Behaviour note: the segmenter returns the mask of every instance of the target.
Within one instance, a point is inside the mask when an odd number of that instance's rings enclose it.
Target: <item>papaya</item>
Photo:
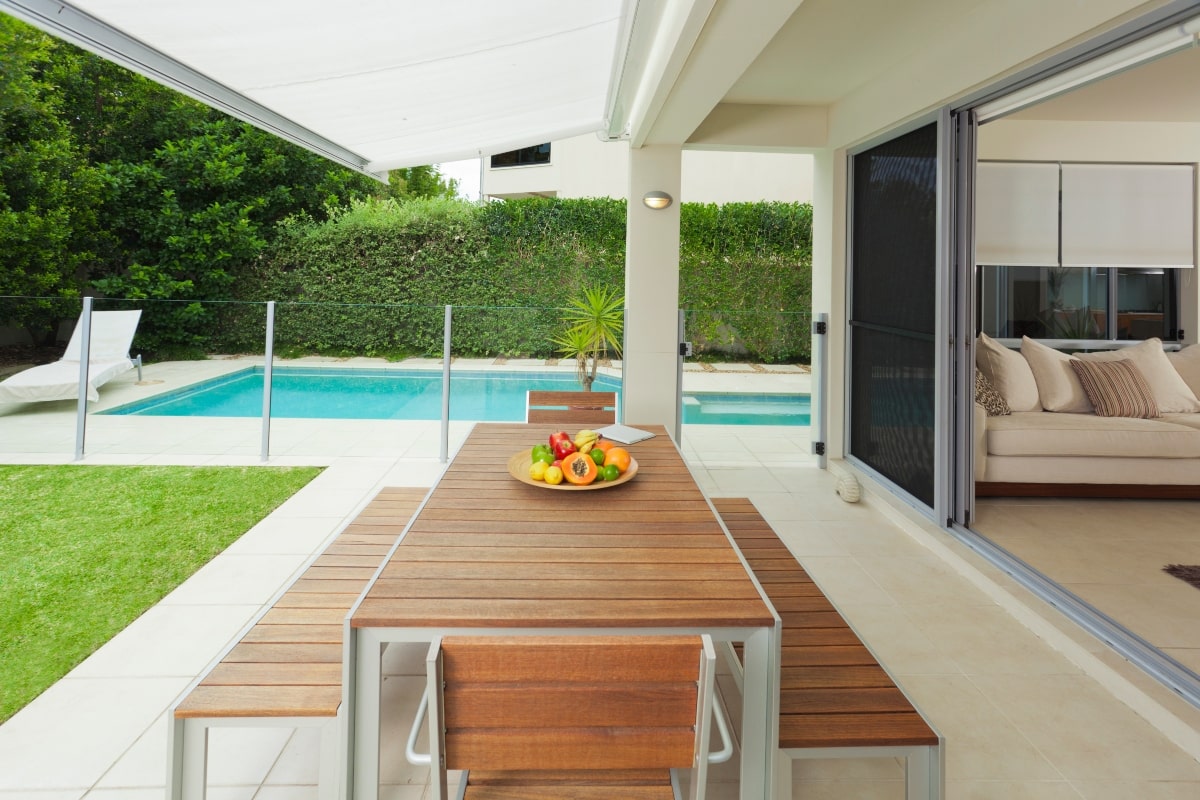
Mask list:
[[[596,479],[598,472],[597,466],[590,455],[582,452],[575,452],[563,459],[561,467],[565,481],[575,485],[589,485]]]

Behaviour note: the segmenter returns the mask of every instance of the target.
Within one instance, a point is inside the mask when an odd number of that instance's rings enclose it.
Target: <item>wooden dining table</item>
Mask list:
[[[663,426],[635,426],[656,435],[626,447],[638,465],[633,479],[605,488],[564,490],[524,483],[508,473],[509,458],[547,439],[557,428],[546,425],[477,423],[346,619],[344,698],[347,726],[345,761],[351,798],[376,800],[379,790],[382,653],[388,643],[433,641],[442,635],[584,635],[709,634],[716,642],[742,642],[744,667],[740,779],[741,798],[769,799],[777,742],[780,620]]]

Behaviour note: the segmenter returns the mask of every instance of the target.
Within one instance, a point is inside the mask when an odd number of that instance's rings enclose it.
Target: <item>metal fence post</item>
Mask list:
[[[826,398],[828,374],[828,313],[819,313],[814,316],[812,327],[814,342],[812,350],[812,372],[813,380],[810,392],[810,409],[813,453],[817,456],[818,468],[827,469],[827,429]]]
[[[268,301],[266,311],[265,355],[264,371],[261,453],[261,461],[266,462],[269,457],[269,448],[272,392],[273,347],[274,331],[275,301]]]
[[[448,463],[451,377],[450,363],[451,359],[452,306],[446,304],[444,314],[443,380],[442,385],[442,398],[441,435],[439,457],[441,463]]]
[[[76,439],[74,457],[75,462],[83,459],[84,454],[89,370],[90,366],[90,347],[93,299],[90,295],[83,298],[82,314],[79,321],[80,331],[80,367],[77,409]]]

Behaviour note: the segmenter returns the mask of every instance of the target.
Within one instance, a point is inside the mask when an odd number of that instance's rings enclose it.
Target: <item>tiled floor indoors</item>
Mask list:
[[[1200,564],[1200,540],[1196,538],[1198,503],[1186,500],[1154,500],[1007,498],[988,498],[977,501],[975,529],[1151,643],[1193,671],[1200,671],[1200,590],[1163,571],[1168,564]]]
[[[682,450],[709,495],[750,496],[816,580],[946,738],[947,798],[978,800],[1171,800],[1200,797],[1200,713],[1133,670],[950,537],[867,486],[864,502],[846,505],[833,491],[838,473],[815,469],[803,434],[788,438],[781,429],[686,426]],[[384,485],[431,485],[439,473],[437,426],[422,423],[278,424],[272,425],[272,464],[315,463],[329,465],[322,475],[0,729],[0,800],[139,800],[164,797],[167,706],[182,689],[316,548]],[[227,426],[91,417],[87,463],[258,463],[258,424]],[[212,800],[309,800],[315,797],[315,741],[304,732],[242,731],[216,738],[212,751]],[[797,798],[903,798],[899,764],[885,759],[837,762],[799,762],[793,770]],[[70,408],[17,414],[0,411],[0,462],[69,462],[75,435]],[[385,800],[425,798],[427,772],[406,766],[403,757],[404,712],[387,724]],[[385,695],[402,709],[414,706],[419,683],[413,650],[389,652]],[[718,769],[709,796],[719,800],[736,797],[735,766]],[[451,449],[466,432],[465,424],[451,428]]]

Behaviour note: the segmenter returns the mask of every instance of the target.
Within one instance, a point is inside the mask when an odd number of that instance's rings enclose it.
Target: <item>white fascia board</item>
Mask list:
[[[217,109],[298,145],[341,165],[387,183],[387,173],[371,169],[366,158],[302,126],[203,74],[63,0],[0,0],[0,10],[58,37]]]

